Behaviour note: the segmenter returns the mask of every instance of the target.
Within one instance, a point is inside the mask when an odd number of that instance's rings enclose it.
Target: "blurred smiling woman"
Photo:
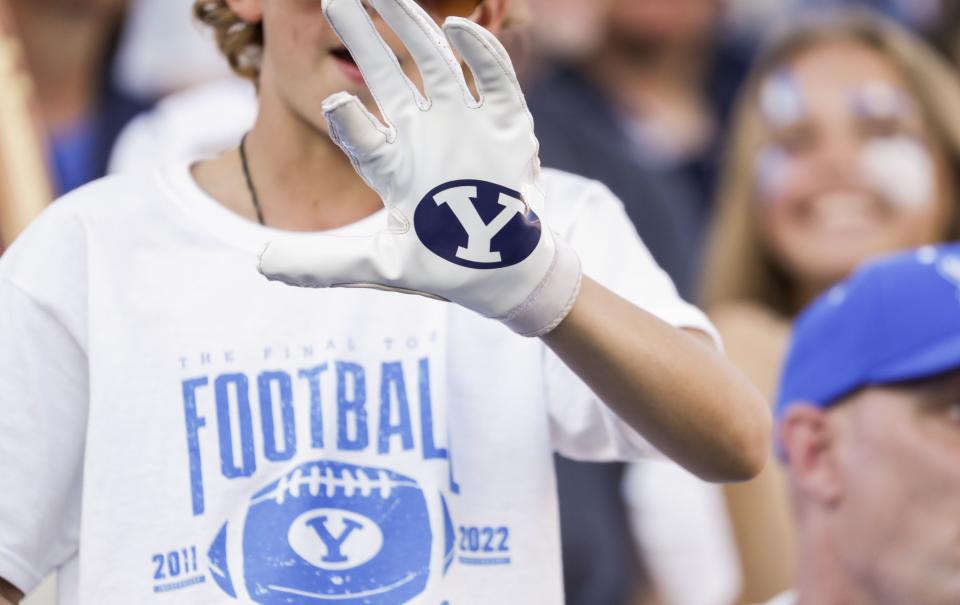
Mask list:
[[[960,213],[957,196],[960,176],[960,86],[951,68],[911,34],[876,16],[860,12],[818,14],[780,33],[764,50],[743,93],[729,148],[729,158],[706,264],[703,298],[725,341],[729,355],[763,392],[773,397],[792,316],[816,296],[847,276],[855,267],[872,256],[957,238]],[[778,470],[771,464],[757,481],[728,489],[744,567],[746,603],[765,599],[791,585],[791,529]]]

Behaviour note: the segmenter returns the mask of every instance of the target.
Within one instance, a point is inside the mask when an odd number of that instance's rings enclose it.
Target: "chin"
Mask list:
[[[303,127],[303,132],[310,131],[329,137],[329,128],[324,114],[319,103],[314,106],[308,107],[304,111],[300,108],[292,108],[296,118]]]
[[[893,244],[888,241],[879,241],[873,238],[847,238],[846,241],[820,241],[818,245],[804,246],[803,250],[797,250],[787,256],[794,260],[791,264],[795,273],[811,277],[816,276],[818,283],[832,284],[844,279],[862,264],[878,257],[899,252],[907,246]]]
[[[855,255],[839,255],[833,256],[818,254],[802,257],[798,263],[794,264],[789,272],[799,277],[799,283],[816,284],[816,289],[823,291],[844,280],[865,260],[870,257]]]

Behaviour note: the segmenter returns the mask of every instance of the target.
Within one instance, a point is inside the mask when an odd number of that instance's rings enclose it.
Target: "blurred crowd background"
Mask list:
[[[953,67],[960,61],[960,2],[949,0],[515,0],[518,25],[505,36],[522,76],[541,145],[542,164],[601,180],[620,197],[643,240],[686,297],[706,309],[722,333],[729,356],[772,399],[792,319],[803,306],[869,258],[897,250],[955,239],[960,219],[960,90]],[[13,198],[34,200],[37,207],[108,172],[140,170],[233,147],[254,119],[256,91],[230,71],[209,34],[191,19],[193,0],[0,0],[0,87],[31,85],[33,103],[25,114],[0,101],[0,236],[7,244],[30,216],[5,210]],[[566,591],[570,605],[722,605],[763,603],[795,584],[797,536],[784,469],[775,457],[761,476],[746,484],[722,487],[706,484],[668,463],[588,464],[558,458]],[[53,603],[51,583],[24,601],[31,605]],[[15,75],[18,65],[28,74],[30,83]]]

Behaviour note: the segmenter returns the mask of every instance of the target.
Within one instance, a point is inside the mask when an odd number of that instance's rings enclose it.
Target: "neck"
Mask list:
[[[330,139],[328,135],[297,115],[276,97],[262,89],[258,118],[246,141],[249,172],[258,196],[265,222],[268,226],[289,231],[323,231],[348,225],[364,218],[383,207],[380,198],[358,175],[347,157]],[[207,163],[198,165],[194,172],[200,186],[228,208],[253,221],[258,219],[243,176],[239,152],[233,151]]]
[[[102,68],[109,48],[111,35],[115,23],[114,16],[99,13],[53,9],[48,2],[12,2],[14,18],[25,50],[26,60],[36,87],[37,97],[41,111],[49,127],[53,129],[71,124],[88,113],[94,104],[99,91]]]
[[[838,551],[835,540],[837,532],[813,520],[802,523],[798,535],[800,552],[797,579],[798,605],[876,605],[875,599],[860,585],[847,568]]]
[[[841,281],[842,277],[840,279],[830,280],[810,280],[803,282],[798,281],[792,291],[792,302],[793,313],[798,313],[809,305],[819,296]]]

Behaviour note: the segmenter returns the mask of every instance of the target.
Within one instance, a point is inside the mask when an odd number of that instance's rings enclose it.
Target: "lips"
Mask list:
[[[364,83],[363,77],[354,59],[348,50],[344,47],[339,47],[331,50],[330,54],[345,77],[355,84],[360,85]]]
[[[805,222],[810,226],[829,233],[845,233],[869,231],[877,227],[877,222],[885,213],[885,203],[875,195],[864,191],[850,190],[837,190],[823,193],[808,201],[804,209]]]
[[[344,47],[341,47],[331,50],[330,53],[337,60],[352,64],[356,67],[356,63],[349,51]]]

